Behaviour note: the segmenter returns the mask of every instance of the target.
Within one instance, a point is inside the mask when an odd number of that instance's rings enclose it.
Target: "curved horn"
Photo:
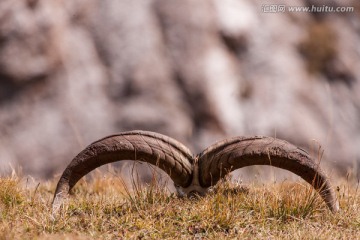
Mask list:
[[[193,158],[191,152],[184,145],[173,139],[163,135],[156,133],[144,131],[133,131],[126,132],[116,135],[109,136],[95,142],[88,146],[73,159],[64,171],[59,181],[54,195],[53,206],[53,210],[57,209],[74,185],[84,176],[91,171],[102,165],[122,160],[134,160],[146,162],[159,167],[163,170],[171,177],[175,184],[185,187],[191,184],[192,176],[192,168]]]
[[[209,147],[199,155],[200,183],[203,187],[208,187],[214,185],[225,175],[229,172],[244,167],[254,165],[269,165],[288,170],[296,174],[301,177],[315,188],[319,193],[331,211],[335,212],[339,210],[338,203],[334,192],[331,187],[329,180],[319,167],[319,165],[311,158],[307,152],[283,140],[276,139],[269,137],[252,137],[250,138],[239,137],[219,142]]]

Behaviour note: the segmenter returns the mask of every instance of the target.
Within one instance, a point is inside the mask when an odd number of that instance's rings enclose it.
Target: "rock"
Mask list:
[[[360,150],[360,92],[359,12],[314,14],[302,12],[264,13],[265,4],[284,4],[276,1],[271,3],[234,0],[214,1],[201,0],[195,1],[136,0],[128,1],[95,0],[57,1],[33,0],[23,1],[1,0],[0,8],[0,173],[7,174],[14,168],[21,167],[24,174],[48,179],[61,171],[82,148],[99,138],[122,131],[138,129],[156,131],[173,137],[193,147],[195,153],[217,140],[236,135],[268,135],[285,139],[308,150],[317,158],[320,144],[325,152],[322,161],[332,175],[359,174]],[[291,5],[313,6],[313,1],[291,1]],[[344,6],[342,1],[334,1],[333,7]],[[248,170],[237,174],[246,178]],[[355,0],[347,5],[358,7]]]

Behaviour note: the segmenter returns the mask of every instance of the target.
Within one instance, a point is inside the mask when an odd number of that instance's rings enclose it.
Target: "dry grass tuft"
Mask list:
[[[91,181],[81,180],[73,191],[74,195],[63,208],[55,220],[51,216],[51,204],[55,181],[29,187],[20,178],[0,178],[0,239],[187,239],[255,239],[356,239],[360,230],[360,198],[356,186],[352,187],[348,184],[339,185],[337,191],[342,211],[334,215],[327,209],[325,204],[309,185],[302,183],[293,183],[285,182],[277,184],[252,185],[247,188],[235,186],[228,182],[223,183],[214,191],[206,197],[184,198],[179,198],[165,190],[162,185],[152,184],[147,187],[136,187],[131,190],[122,186],[122,180],[115,176],[97,177]]]

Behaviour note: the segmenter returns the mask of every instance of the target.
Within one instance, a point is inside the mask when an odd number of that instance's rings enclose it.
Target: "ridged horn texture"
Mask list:
[[[74,158],[64,171],[59,181],[54,195],[53,206],[53,213],[57,211],[73,186],[85,175],[91,171],[105,164],[123,160],[135,160],[149,163],[159,167],[170,176],[180,193],[191,194],[192,192],[205,193],[223,177],[230,172],[243,167],[254,165],[268,165],[288,170],[300,176],[317,190],[332,212],[338,211],[339,207],[337,199],[328,179],[319,166],[305,151],[285,141],[269,137],[237,137],[219,142],[209,147],[194,158],[188,148],[172,138],[156,133],[144,131],[131,131],[107,137],[93,143],[86,148]]]
[[[57,185],[53,202],[53,209],[58,208],[73,186],[84,176],[91,171],[102,165],[122,160],[135,160],[149,163],[159,167],[167,173],[176,184],[182,187],[186,187],[190,185],[192,178],[193,158],[189,149],[179,142],[166,136],[156,133],[144,131],[132,131],[106,137],[93,143],[87,147],[74,158],[64,171]]]
[[[209,147],[198,156],[199,166],[199,181],[202,187],[208,187],[214,185],[223,177],[228,173],[237,169],[253,165],[268,165],[288,170],[298,175],[315,188],[326,203],[329,208],[332,212],[338,211],[339,207],[337,199],[328,179],[319,167],[319,165],[311,158],[307,152],[285,141],[269,137],[252,137],[248,138],[240,137],[230,139],[219,142]]]

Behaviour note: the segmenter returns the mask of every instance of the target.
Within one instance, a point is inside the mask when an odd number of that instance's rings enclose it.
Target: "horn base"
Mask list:
[[[203,187],[200,185],[199,178],[199,168],[198,161],[199,160],[195,159],[193,165],[193,175],[191,183],[188,187],[182,187],[180,186],[175,184],[175,188],[176,188],[178,196],[183,197],[188,197],[196,195],[205,196],[209,191],[210,187]]]

